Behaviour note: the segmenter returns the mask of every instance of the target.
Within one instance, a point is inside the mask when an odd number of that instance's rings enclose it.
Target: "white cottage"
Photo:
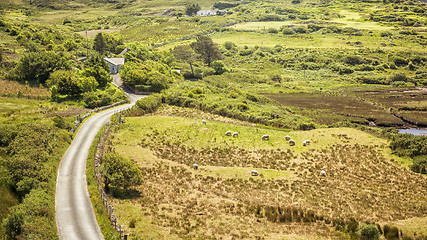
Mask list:
[[[121,69],[123,64],[124,64],[125,60],[126,59],[122,57],[122,58],[117,57],[109,58],[105,57],[104,59],[109,66],[111,75],[112,74],[117,74],[120,69]]]

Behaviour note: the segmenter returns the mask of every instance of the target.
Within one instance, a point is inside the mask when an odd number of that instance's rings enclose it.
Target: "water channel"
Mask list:
[[[410,128],[406,129],[399,129],[399,133],[409,133],[415,135],[423,135],[427,136],[427,129],[421,129],[413,128]]]

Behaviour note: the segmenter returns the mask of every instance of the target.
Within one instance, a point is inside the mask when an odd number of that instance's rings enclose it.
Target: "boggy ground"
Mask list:
[[[127,226],[133,223],[135,227],[129,228],[132,238],[181,239],[238,238],[251,239],[341,239],[350,237],[343,232],[351,229],[355,222],[386,223],[392,221],[408,219],[424,219],[427,208],[427,177],[414,173],[395,163],[396,159],[386,153],[386,141],[357,130],[347,128],[333,129],[321,129],[303,132],[291,132],[232,124],[214,120],[214,115],[203,115],[190,110],[180,111],[189,118],[166,115],[175,111],[160,111],[160,114],[136,118],[129,118],[111,138],[111,148],[137,162],[143,173],[144,183],[136,189],[140,194],[112,198],[119,221]],[[238,139],[224,136],[226,130],[239,131]],[[297,145],[292,147],[283,139],[287,134],[297,141]],[[250,173],[251,169],[257,169],[261,176],[252,177]],[[271,136],[271,141],[262,141],[261,136],[267,133]],[[311,139],[311,145],[304,147],[301,142],[306,139]],[[320,170],[326,170],[327,177],[320,177]],[[193,163],[199,164],[199,170],[192,169]],[[209,119],[207,125],[202,124],[201,119]]]

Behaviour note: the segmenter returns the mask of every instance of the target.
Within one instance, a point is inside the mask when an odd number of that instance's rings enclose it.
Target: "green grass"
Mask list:
[[[319,129],[308,131],[287,131],[239,125],[231,125],[227,123],[209,121],[207,125],[202,125],[201,119],[192,119],[177,117],[156,117],[144,117],[144,122],[137,118],[127,118],[128,125],[122,129],[127,139],[122,139],[130,144],[140,141],[140,131],[148,132],[153,131],[157,131],[160,135],[165,134],[165,140],[169,140],[172,142],[184,142],[185,145],[200,148],[208,143],[212,147],[222,147],[233,146],[248,149],[278,149],[285,150],[290,149],[298,153],[304,152],[310,149],[314,149],[318,150],[330,147],[334,144],[343,143],[354,144],[356,143],[364,145],[387,144],[386,140],[380,140],[370,135],[359,130],[348,128],[337,128]],[[239,132],[239,138],[225,136],[225,132],[229,130],[235,132]],[[290,146],[284,138],[288,135],[297,142],[296,146]],[[302,146],[302,142],[307,139],[311,140],[312,144],[306,147]],[[270,137],[270,141],[261,141],[261,137],[267,133]],[[348,139],[344,139],[338,135],[346,133]]]

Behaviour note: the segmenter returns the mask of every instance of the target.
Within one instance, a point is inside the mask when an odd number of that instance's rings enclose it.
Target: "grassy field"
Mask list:
[[[300,93],[298,94],[282,94],[266,95],[269,97],[279,102],[283,105],[289,107],[296,112],[301,112],[302,115],[308,115],[314,118],[318,122],[322,124],[330,124],[347,119],[351,121],[366,124],[370,121],[374,122],[378,125],[383,125],[387,126],[394,125],[401,125],[405,124],[402,120],[394,116],[382,108],[378,107],[366,102],[360,100],[356,98],[352,98],[348,96],[343,96],[318,93],[317,94],[309,93]]]
[[[166,108],[153,115],[137,118],[129,118],[111,138],[111,147],[117,152],[135,161],[143,171],[144,184],[137,188],[140,194],[119,198],[112,198],[118,218],[125,224],[133,240],[138,237],[162,239],[197,238],[233,238],[298,239],[341,239],[345,237],[335,230],[352,218],[361,221],[388,223],[398,220],[406,234],[412,234],[411,229],[406,229],[412,219],[425,217],[426,201],[426,177],[416,174],[393,162],[405,161],[390,155],[387,149],[387,141],[355,129],[345,128],[332,128],[307,131],[287,131],[263,128],[193,110]],[[227,130],[239,132],[239,138],[228,137],[224,134]],[[290,146],[284,138],[288,135],[297,142],[295,146]],[[255,168],[261,175],[254,178],[249,172]],[[270,141],[261,141],[263,134],[270,134]],[[311,139],[310,146],[302,146],[302,140]],[[327,177],[320,177],[320,170],[327,171]],[[196,162],[200,167],[197,171],[191,167]],[[202,118],[207,120],[207,125],[201,123]],[[135,227],[130,228],[130,221]]]

